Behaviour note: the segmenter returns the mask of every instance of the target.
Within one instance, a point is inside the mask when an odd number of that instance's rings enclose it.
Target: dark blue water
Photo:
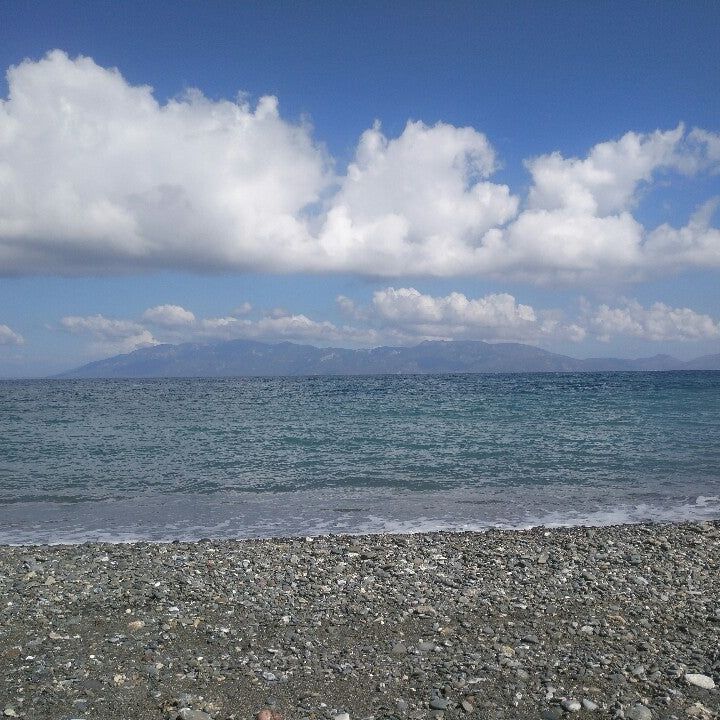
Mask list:
[[[550,374],[85,381],[9,381],[0,383],[0,542],[237,537],[315,533],[620,522],[720,517],[720,372]]]

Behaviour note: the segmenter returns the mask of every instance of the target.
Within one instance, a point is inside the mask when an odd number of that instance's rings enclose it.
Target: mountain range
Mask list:
[[[642,371],[705,370],[720,370],[720,354],[708,355],[687,362],[665,355],[636,359],[596,358],[578,359],[550,352],[533,346],[516,343],[488,343],[480,341],[425,341],[413,347],[381,347],[366,349],[321,348],[287,342],[273,344],[249,340],[234,340],[225,342],[169,344],[153,346],[87,364],[56,376],[63,378],[113,378],[338,375],[473,373]]]

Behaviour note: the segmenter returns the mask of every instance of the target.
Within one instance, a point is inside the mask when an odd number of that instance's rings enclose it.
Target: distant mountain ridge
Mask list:
[[[234,340],[225,342],[169,344],[153,346],[94,362],[56,376],[60,378],[120,378],[344,375],[467,373],[576,372],[623,371],[720,370],[720,354],[704,356],[687,362],[665,355],[635,359],[597,358],[579,359],[549,352],[533,346],[517,343],[488,343],[480,341],[426,341],[412,347],[382,347],[356,350],[337,348],[324,348],[287,342],[274,344],[248,340]]]

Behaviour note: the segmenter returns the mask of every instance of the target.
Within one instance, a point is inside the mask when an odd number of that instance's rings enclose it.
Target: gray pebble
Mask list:
[[[186,707],[179,710],[176,717],[180,720],[211,720],[211,717],[208,713],[198,710],[191,709]]]
[[[653,715],[650,709],[639,703],[629,709],[625,714],[626,720],[652,720]]]
[[[434,696],[430,701],[429,707],[433,710],[439,710],[443,711],[447,709],[450,703],[449,699],[439,696]]]
[[[582,706],[580,702],[574,699],[564,699],[561,704],[563,709],[569,712],[578,712],[581,710]]]

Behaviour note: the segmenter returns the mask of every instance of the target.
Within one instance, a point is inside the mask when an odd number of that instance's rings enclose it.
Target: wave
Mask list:
[[[197,541],[203,539],[236,539],[343,534],[400,534],[446,531],[486,531],[490,529],[522,530],[540,526],[549,527],[598,526],[714,520],[720,518],[720,494],[702,493],[683,498],[657,497],[655,502],[637,502],[605,496],[603,504],[597,496],[576,496],[573,503],[557,503],[561,498],[548,493],[527,497],[522,504],[513,492],[503,497],[469,498],[461,491],[392,494],[369,492],[319,497],[311,491],[268,498],[267,494],[232,496],[221,498],[160,496],[144,498],[142,503],[132,502],[60,507],[37,504],[15,505],[6,513],[0,507],[0,543],[8,545]],[[159,517],[172,518],[172,522],[158,522]]]

